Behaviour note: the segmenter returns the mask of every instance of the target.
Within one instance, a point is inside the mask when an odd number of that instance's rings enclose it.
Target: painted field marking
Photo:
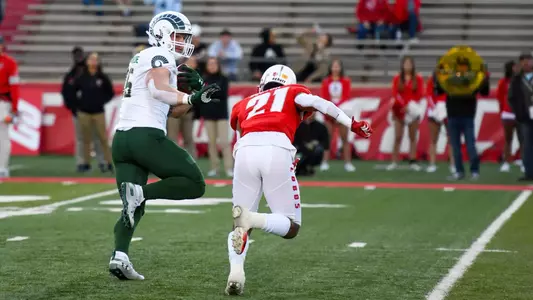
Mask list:
[[[216,187],[224,187],[228,186],[228,184],[224,182],[216,182],[218,183],[214,183],[213,186]]]
[[[60,183],[65,186],[75,185],[78,183],[74,181],[64,181]]]
[[[451,290],[456,282],[464,275],[467,270],[473,263],[479,254],[484,250],[486,246],[500,229],[525,202],[532,193],[531,191],[522,191],[506,210],[505,210],[492,222],[478,238],[467,250],[461,257],[457,263],[450,269],[448,273],[433,289],[427,296],[426,299],[431,300],[441,300],[445,298]]]
[[[324,203],[326,204],[316,203],[301,203],[301,207],[306,208],[342,208],[347,207],[347,205],[339,204],[330,204]]]
[[[451,192],[455,191],[455,188],[453,187],[444,187],[443,190],[445,192]]]
[[[23,165],[12,165],[7,168],[11,171],[17,170],[24,169],[27,167]]]
[[[376,186],[372,185],[371,185],[364,186],[364,189],[367,190],[375,190],[376,188]]]
[[[16,236],[11,238],[6,239],[6,242],[8,242],[21,241],[26,240],[30,238],[26,236]]]
[[[16,211],[8,211],[0,212],[0,219],[2,219],[17,216],[31,215],[46,214],[50,214],[58,208],[62,206],[78,203],[90,200],[107,196],[114,195],[118,193],[116,189],[112,189],[107,191],[91,194],[67,200],[45,205],[24,209]]]
[[[353,188],[369,186],[375,186],[376,188],[399,189],[437,189],[441,190],[446,187],[452,187],[457,190],[494,191],[516,191],[533,190],[533,186],[523,185],[507,185],[501,184],[497,185],[491,184],[461,184],[439,183],[408,183],[386,182],[364,182],[342,181],[306,181],[299,181],[300,186],[311,187],[325,187],[348,188]],[[11,177],[2,179],[1,178],[0,182],[27,183],[60,183],[64,181],[72,181],[81,184],[115,184],[115,178],[93,177],[95,178],[87,177]],[[206,183],[210,185],[221,183],[232,184],[231,180],[218,179],[214,180],[210,179],[206,179]],[[154,182],[159,180],[154,179],[150,179],[149,182]]]
[[[355,248],[362,248],[366,246],[367,244],[368,243],[360,242],[354,242],[350,244],[349,243],[348,247]]]
[[[38,195],[0,195],[0,203],[22,202],[33,201],[41,201],[50,200],[51,198],[50,196]]]
[[[496,253],[517,253],[517,251],[504,250],[498,249],[486,249],[481,252]],[[441,251],[460,252],[464,252],[468,251],[468,249],[464,249],[446,248],[436,248],[437,251]]]
[[[143,240],[143,238],[141,237],[133,237],[131,240],[131,242],[135,242]]]
[[[122,211],[122,208],[114,207],[69,207],[66,211],[74,212],[91,211],[101,211],[112,212],[117,213]],[[145,212],[148,213],[172,213],[195,214],[201,214],[206,212],[202,210],[197,210],[175,209],[170,209],[154,210],[146,209]]]
[[[174,200],[162,199],[156,199],[147,201],[146,204],[148,207],[155,206],[200,206],[217,205],[223,203],[231,203],[233,199],[227,198],[201,198],[197,199]],[[106,200],[104,201],[100,201],[99,204],[104,205],[117,205],[122,206],[122,200]]]

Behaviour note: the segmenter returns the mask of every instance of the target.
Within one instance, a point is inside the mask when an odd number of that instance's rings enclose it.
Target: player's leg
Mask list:
[[[91,141],[94,136],[94,131],[95,133],[100,145],[103,152],[104,158],[110,165],[112,161],[112,156],[111,151],[109,147],[108,142],[105,125],[105,117],[104,113],[98,114],[92,115],[93,127],[91,134]]]
[[[208,173],[208,177],[216,176],[219,168],[219,163],[220,163],[218,155],[217,144],[217,125],[216,121],[212,120],[205,120],[204,123],[207,132],[208,140],[208,152],[210,163],[210,170]]]
[[[144,213],[145,204],[143,202],[136,210],[134,214],[134,227],[127,226],[123,221],[121,216],[114,225],[115,248],[109,264],[109,269],[111,273],[120,279],[144,280],[144,277],[135,271],[129,259],[128,254],[132,236]],[[116,169],[116,182],[122,199],[124,196],[121,187],[123,182],[130,182],[141,185],[147,184],[148,172],[143,168],[128,162],[130,153],[128,148],[127,141],[118,134],[114,139],[112,148],[114,161]]]
[[[233,205],[253,212],[257,212],[262,193],[262,181],[259,170],[258,165],[260,161],[261,147],[256,146],[242,147],[236,152],[233,182]],[[242,294],[245,281],[244,264],[249,245],[249,232],[238,231],[238,232],[233,231],[229,233],[227,243],[230,268],[226,289],[226,294],[235,295]],[[235,251],[234,243],[239,243],[236,245],[240,252]]]
[[[86,171],[90,169],[90,161],[91,163],[90,150],[93,131],[91,124],[91,119],[89,114],[78,112],[78,121],[80,126],[81,132],[81,138],[83,147],[81,148],[83,149],[82,153],[84,170]]]
[[[132,161],[160,178],[162,180],[142,186],[130,182],[126,182],[122,184],[121,188],[124,192],[124,209],[123,216],[126,223],[133,226],[133,220],[134,213],[137,207],[146,200],[155,199],[168,199],[172,200],[193,199],[201,197],[205,191],[205,182],[202,173],[190,155],[183,149],[178,146],[172,141],[166,137],[163,131],[152,128],[134,128],[127,131],[120,131],[116,133],[126,140]]]
[[[263,182],[263,191],[272,213],[259,213],[250,211],[240,206],[233,207],[233,214],[235,227],[234,248],[237,253],[240,253],[239,244],[247,238],[244,233],[249,229],[257,228],[265,231],[288,239],[293,238],[298,234],[301,221],[301,214],[299,188],[294,170],[292,151],[274,146],[260,147],[265,150],[261,155],[260,160],[261,164],[260,169]]]

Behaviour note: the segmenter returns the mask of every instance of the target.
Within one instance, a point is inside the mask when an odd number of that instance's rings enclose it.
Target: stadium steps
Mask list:
[[[418,70],[425,74],[433,69],[437,58],[453,45],[466,44],[473,46],[486,59],[492,74],[498,74],[506,60],[514,58],[522,51],[530,47],[529,36],[533,29],[533,21],[530,17],[530,0],[509,0],[501,2],[494,0],[424,0],[421,15],[424,30],[420,36],[420,43],[411,45],[408,51],[402,52],[392,47],[388,50],[375,50],[371,47],[357,51],[355,37],[347,32],[344,27],[354,25],[354,0],[271,0],[267,2],[263,0],[185,0],[183,4],[184,12],[194,23],[199,23],[203,28],[202,40],[209,43],[217,39],[222,28],[228,28],[241,43],[245,53],[241,66],[245,78],[250,50],[259,41],[258,34],[265,25],[277,28],[279,42],[284,45],[290,64],[302,63],[302,52],[295,40],[297,34],[309,28],[316,22],[334,37],[333,55],[344,60],[348,75],[356,77],[367,77],[374,81],[388,81],[397,71],[400,54],[409,54],[415,57]],[[40,15],[28,15],[23,19],[28,23],[18,27],[30,35],[16,37],[16,41],[24,45],[14,45],[9,48],[23,62],[45,67],[30,76],[59,76],[68,69],[69,60],[64,58],[74,45],[83,45],[85,49],[99,51],[109,73],[118,80],[123,80],[124,67],[129,60],[132,50],[131,44],[145,40],[132,37],[132,25],[148,22],[152,15],[152,7],[143,5],[141,0],[135,0],[132,9],[133,17],[120,16],[121,11],[112,0],[106,0],[103,7],[86,6],[67,0],[50,0],[45,3],[30,5],[30,10]],[[22,75],[31,75],[31,68],[21,70]],[[95,16],[94,11],[104,10],[104,16]],[[381,41],[391,47],[397,44],[393,41]],[[364,43],[374,46],[375,42],[368,40]],[[40,62],[33,57],[42,58]]]

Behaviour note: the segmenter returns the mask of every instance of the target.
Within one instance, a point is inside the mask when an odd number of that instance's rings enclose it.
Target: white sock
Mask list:
[[[286,236],[289,231],[291,227],[291,222],[289,218],[283,215],[279,214],[275,214],[253,213],[258,217],[254,217],[257,219],[257,226],[266,232],[274,234],[280,236]]]
[[[232,242],[233,232],[233,231],[228,234],[228,238],[227,242],[229,259],[231,266],[238,265],[243,266],[249,246],[249,238],[247,241],[244,250],[240,255],[236,253],[235,253]]]

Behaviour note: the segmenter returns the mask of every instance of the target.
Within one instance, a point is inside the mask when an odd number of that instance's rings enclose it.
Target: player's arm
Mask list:
[[[170,85],[170,71],[165,68],[152,68],[148,73],[146,77],[146,81],[148,89],[152,97],[160,101],[173,106],[182,106],[190,107],[190,95],[189,95],[178,90]]]
[[[18,105],[20,94],[20,79],[18,71],[18,67],[16,62],[14,59],[12,62],[12,66],[9,68],[8,73],[9,90],[11,101],[12,106],[11,109],[13,114],[17,114],[18,112]]]
[[[330,116],[336,120],[336,121],[350,129],[355,133],[363,137],[367,138],[371,136],[373,130],[368,122],[364,121],[357,121],[353,118],[348,117],[345,113],[334,104],[333,103],[315,95],[308,94],[304,93],[299,93],[296,97],[294,101],[300,107],[306,109],[312,108],[322,113]]]

